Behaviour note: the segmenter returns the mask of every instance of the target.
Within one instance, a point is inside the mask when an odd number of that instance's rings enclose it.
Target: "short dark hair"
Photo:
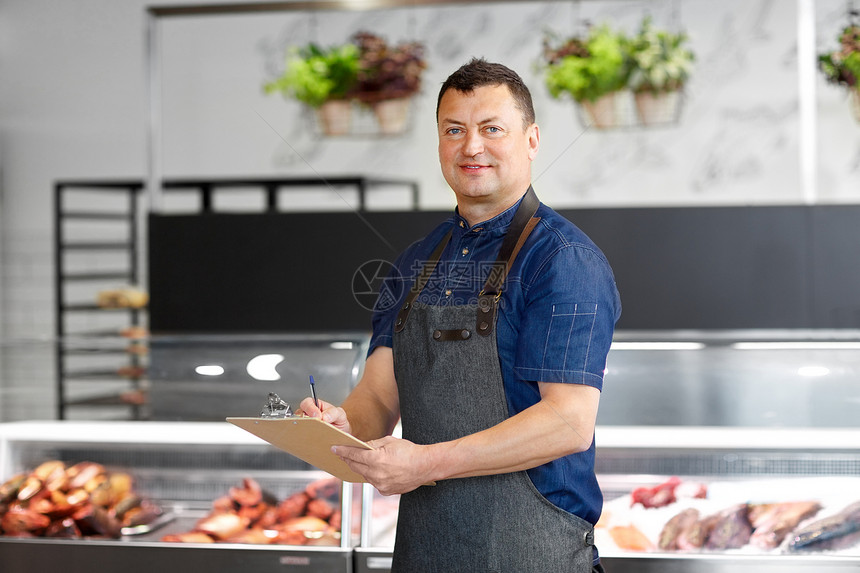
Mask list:
[[[467,63],[462,66],[448,77],[441,87],[437,100],[436,115],[438,124],[439,105],[443,96],[450,88],[460,92],[469,93],[478,87],[503,85],[507,87],[523,117],[523,125],[524,129],[535,122],[535,113],[530,92],[521,78],[516,72],[501,64],[488,62],[482,58],[473,58]]]

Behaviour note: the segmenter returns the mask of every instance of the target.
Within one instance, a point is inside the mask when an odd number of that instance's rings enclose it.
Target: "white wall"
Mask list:
[[[801,203],[799,103],[796,2],[730,0],[719,3],[696,0],[674,2],[609,0],[601,2],[526,2],[485,5],[426,7],[367,12],[258,14],[227,18],[200,17],[168,20],[162,24],[164,132],[164,171],[168,175],[284,174],[344,174],[359,171],[418,178],[422,185],[422,203],[428,207],[448,207],[452,200],[435,162],[434,110],[437,87],[450,72],[474,54],[501,61],[518,70],[531,87],[542,131],[542,148],[534,168],[536,187],[543,200],[557,207],[595,206]],[[570,102],[551,100],[536,66],[541,50],[541,32],[548,28],[563,34],[579,30],[585,19],[634,31],[647,8],[659,26],[687,30],[698,59],[680,124],[669,128],[585,132]],[[298,103],[263,94],[259,86],[281,64],[284,47],[314,40],[325,45],[335,43],[362,29],[369,29],[398,41],[410,30],[426,44],[430,61],[414,130],[404,137],[386,140],[348,139],[321,140],[314,136]],[[844,90],[828,85],[819,77],[821,142],[840,142],[837,151],[820,154],[822,181],[819,197],[821,201],[855,201],[858,196],[858,173],[849,156],[857,151],[857,126],[849,116]],[[844,1],[819,2],[821,46],[834,47],[836,31],[845,23]]]
[[[801,203],[796,12],[795,1],[741,0],[679,0],[675,2],[606,0],[589,2],[535,2],[407,8],[383,12],[297,13],[174,19],[162,22],[164,166],[166,176],[233,176],[364,173],[415,178],[422,184],[422,206],[446,209],[453,201],[437,169],[433,115],[437,86],[455,68],[474,54],[503,62],[518,70],[532,88],[542,132],[542,148],[535,166],[536,189],[546,202],[557,207],[595,206]],[[142,178],[146,168],[145,0],[5,0],[0,11],[0,339],[0,420],[50,416],[54,382],[51,338],[53,333],[52,186],[59,179]],[[584,133],[570,103],[550,100],[533,65],[540,52],[540,30],[549,26],[562,33],[578,31],[587,19],[632,29],[647,9],[660,25],[687,29],[699,59],[680,125],[666,129]],[[363,28],[402,40],[408,29],[427,45],[430,64],[413,131],[399,139],[320,140],[309,133],[296,104],[262,94],[260,88],[288,44],[314,39],[326,45]],[[856,202],[860,191],[860,126],[850,118],[843,91],[818,79],[819,201]],[[819,48],[832,48],[846,17],[844,0],[820,0],[816,5]]]
[[[0,9],[0,146],[2,152],[2,207],[0,225],[2,300],[2,347],[4,356],[0,365],[0,420],[53,417],[53,348],[50,341],[54,330],[52,198],[54,180],[70,178],[143,177],[145,152],[144,1],[113,2],[109,0],[6,0]]]

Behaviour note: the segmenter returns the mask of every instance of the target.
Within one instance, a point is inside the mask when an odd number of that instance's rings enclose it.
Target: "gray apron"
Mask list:
[[[434,486],[425,486],[401,496],[392,573],[414,572],[536,572],[565,572],[584,573],[592,571],[593,528],[590,523],[553,505],[538,492],[525,471],[504,474],[443,480]],[[413,286],[395,323],[393,348],[404,438],[419,444],[429,444],[456,439],[492,427],[509,417],[496,343],[495,318],[503,281],[520,247],[539,219],[533,217],[539,203],[530,187],[511,224],[494,268],[475,305],[430,306],[414,301],[429,278],[451,234],[443,238]]]

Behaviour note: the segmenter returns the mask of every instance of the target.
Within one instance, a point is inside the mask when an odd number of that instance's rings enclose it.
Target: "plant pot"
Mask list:
[[[616,100],[617,92],[612,92],[601,97],[593,102],[586,100],[579,103],[585,111],[591,125],[597,128],[602,129],[614,127],[618,125],[617,117]]]
[[[400,98],[378,101],[372,107],[379,126],[380,132],[387,135],[398,134],[403,132],[405,128],[410,108],[411,97]]]
[[[858,122],[860,122],[860,86],[856,86],[850,90],[851,94],[851,106],[854,118]]]
[[[679,91],[666,92],[657,94],[648,91],[634,93],[635,104],[641,125],[650,125],[671,123],[677,120],[679,108],[681,100],[681,95]]]
[[[344,135],[350,133],[351,124],[352,104],[346,100],[333,100],[325,103],[316,110],[317,118],[322,131],[326,135]]]

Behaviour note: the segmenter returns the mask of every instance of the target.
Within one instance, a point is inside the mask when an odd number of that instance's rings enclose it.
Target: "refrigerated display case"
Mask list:
[[[779,547],[765,551],[751,547],[718,551],[665,552],[656,549],[661,526],[673,516],[673,506],[652,512],[630,510],[630,492],[639,487],[655,487],[676,475],[682,482],[707,484],[711,495],[701,510],[739,503],[759,504],[818,498],[824,501],[821,516],[860,499],[860,331],[797,331],[748,330],[695,332],[617,332],[609,355],[596,432],[596,469],[606,503],[603,523],[595,533],[604,566],[609,573],[691,572],[712,573],[802,573],[823,571],[841,573],[860,570],[860,545],[840,551],[786,554]],[[381,507],[363,511],[362,545],[356,549],[356,571],[369,572],[383,569],[394,545],[391,539],[374,540],[373,531],[389,527],[391,515]],[[615,523],[631,523],[642,528],[656,548],[643,552],[617,548],[608,532],[610,513],[615,513]],[[365,490],[366,508],[388,502]]]
[[[860,429],[727,428],[680,428],[668,426],[602,426],[595,431],[598,444],[597,476],[606,499],[603,516],[594,536],[607,573],[761,573],[810,573],[814,572],[843,573],[860,571],[860,544],[842,550],[787,553],[783,546],[765,550],[750,546],[727,550],[659,551],[658,538],[665,523],[684,508],[693,507],[703,513],[717,513],[738,504],[772,504],[816,499],[821,501],[821,515],[828,515],[860,499]],[[356,573],[390,570],[394,536],[383,535],[397,520],[387,508],[390,501],[366,487],[361,544],[355,551]],[[662,508],[631,508],[631,492],[637,488],[656,486],[676,475],[684,484],[704,484],[708,490],[707,499],[684,499],[680,493],[677,501]],[[613,527],[631,525],[644,533],[654,547],[637,551],[617,547],[610,532]]]
[[[711,496],[701,509],[740,503],[758,504],[821,498],[824,514],[860,498],[860,415],[860,335],[854,331],[744,331],[618,333],[609,357],[596,434],[598,478],[606,500],[606,518],[597,532],[598,545],[608,573],[684,571],[711,573],[734,572],[843,573],[860,570],[860,548],[799,554],[745,547],[730,550],[689,552],[633,551],[614,546],[607,528],[626,519],[652,538],[675,508],[630,511],[630,494],[635,488],[659,485],[674,475],[684,482],[707,484]],[[82,571],[100,559],[129,571],[180,570],[199,565],[217,572],[251,568],[260,571],[308,570],[373,572],[390,570],[396,514],[396,498],[381,496],[368,486],[345,487],[340,501],[349,533],[337,547],[165,543],[162,536],[189,530],[210,508],[213,500],[248,476],[283,499],[323,475],[226,422],[152,422],[37,422],[0,425],[0,479],[49,459],[90,460],[131,471],[142,493],[160,502],[175,518],[156,532],[113,540],[23,539],[0,537],[0,561],[12,571]],[[204,358],[185,341],[173,354],[178,362],[163,371],[197,368],[221,357],[225,371],[247,372],[249,359],[266,352],[285,356],[275,369],[284,388],[294,384],[297,397],[307,395],[306,370],[320,371],[326,348],[335,354],[347,386],[358,378],[366,338],[350,343],[330,337],[317,340],[318,355],[299,344],[295,358],[284,341],[276,348],[225,344]],[[220,414],[255,414],[270,387],[256,379],[232,380],[213,392],[211,379],[165,374],[160,383],[168,394],[176,380],[196,389],[179,399],[193,402],[194,396],[221,396]],[[172,410],[170,416],[194,418],[201,413],[197,402],[183,411]],[[323,397],[339,400],[333,381]]]
[[[726,331],[617,332],[610,351],[598,418],[596,471],[606,500],[603,524],[613,511],[635,525],[638,518],[656,547],[661,528],[677,511],[671,507],[651,515],[648,510],[630,511],[630,493],[639,486],[656,486],[672,476],[709,485],[710,504],[725,508],[738,503],[775,503],[813,498],[823,499],[822,515],[860,499],[860,431],[860,332],[853,330],[744,330]],[[860,570],[860,546],[840,552],[785,553],[781,547],[765,551],[750,547],[720,551],[667,552],[656,550],[637,552],[616,548],[604,528],[597,528],[596,537],[605,567],[610,573],[684,571],[707,572],[843,572]]]
[[[353,547],[358,544],[359,507],[353,507],[353,485],[344,483],[225,421],[228,416],[260,416],[272,391],[297,410],[301,400],[310,394],[309,379],[313,375],[319,397],[335,404],[343,400],[359,377],[369,337],[366,333],[297,333],[277,334],[150,336],[150,421],[133,422],[113,421],[18,422],[0,425],[0,484],[53,460],[61,462],[69,473],[73,465],[84,462],[132,476],[136,495],[162,509],[158,518],[139,527],[125,527],[117,539],[100,531],[75,531],[79,521],[62,530],[27,529],[26,516],[17,516],[0,535],[0,560],[4,573],[31,571],[84,572],[97,562],[114,571],[184,571],[201,566],[216,573],[242,570],[343,572],[353,570]],[[219,516],[226,496],[238,496],[247,479],[262,490],[267,506],[230,506],[228,511],[242,515],[225,527]],[[215,541],[187,533],[202,527]],[[297,513],[291,499],[308,510]],[[72,538],[46,538],[57,533]],[[0,498],[0,517],[5,512]]]
[[[218,514],[214,506],[247,478],[253,479],[270,499],[285,500],[313,485],[335,480],[226,422],[20,422],[0,424],[0,474],[4,482],[14,475],[29,472],[47,460],[60,460],[68,466],[85,460],[132,476],[136,494],[159,505],[162,516],[142,527],[123,528],[121,537],[108,538],[103,535],[63,538],[0,536],[0,559],[4,573],[45,572],[82,573],[90,571],[95,563],[105,570],[135,572],[180,572],[203,569],[213,573],[243,571],[315,571],[335,573],[352,571],[352,547],[358,543],[358,530],[353,525],[353,485],[336,481],[334,491],[340,515],[324,546],[316,546],[319,536],[310,531],[300,543],[282,544],[242,543],[230,537],[222,542],[169,542],[164,539],[194,530],[200,520]]]
[[[627,426],[600,426],[595,433],[598,446],[597,473],[606,500],[603,515],[594,534],[607,572],[691,571],[711,573],[776,571],[790,573],[821,571],[840,573],[860,570],[860,538],[853,546],[840,550],[790,551],[791,531],[784,532],[776,546],[762,548],[746,540],[739,547],[669,550],[660,548],[661,533],[667,522],[688,507],[700,512],[700,519],[741,508],[745,513],[770,505],[815,501],[821,508],[791,528],[794,532],[804,525],[833,514],[860,500],[860,429],[810,428]],[[683,485],[696,485],[665,506],[646,508],[631,493],[640,488],[655,488],[676,476]],[[633,526],[649,540],[644,549],[634,550],[616,545],[612,529],[619,527]],[[702,485],[708,493],[703,499],[694,499],[689,492]]]

